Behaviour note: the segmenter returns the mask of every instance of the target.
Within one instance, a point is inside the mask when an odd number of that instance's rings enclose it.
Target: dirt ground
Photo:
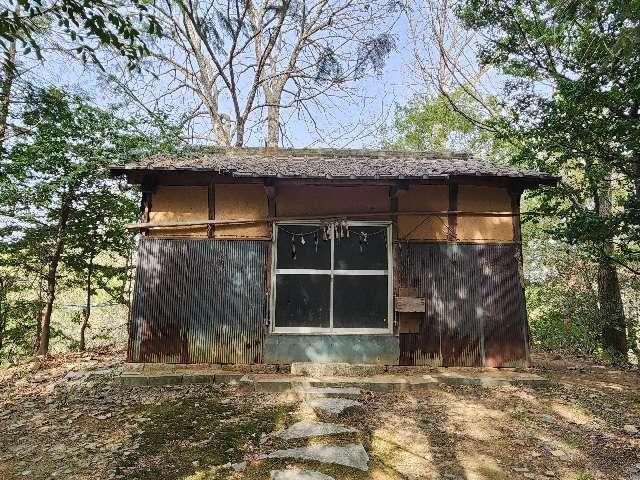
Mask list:
[[[0,370],[0,479],[173,479],[198,480],[231,478],[268,479],[270,470],[292,464],[283,460],[260,460],[260,454],[284,447],[299,446],[301,441],[284,443],[269,434],[295,422],[299,400],[291,394],[260,394],[235,387],[214,385],[149,387],[120,386],[108,373],[120,369],[123,353],[106,350],[57,356],[43,363],[37,360]],[[440,387],[423,391],[393,394],[365,393],[359,398],[363,405],[334,420],[357,428],[358,441],[364,444],[370,457],[369,472],[308,462],[306,466],[340,479],[625,479],[640,479],[640,377],[637,372],[612,369],[582,360],[539,354],[535,355],[533,372],[545,376],[550,382],[541,386],[477,387]],[[95,369],[108,374],[93,378],[86,373]],[[347,435],[333,439],[337,443],[355,440]]]

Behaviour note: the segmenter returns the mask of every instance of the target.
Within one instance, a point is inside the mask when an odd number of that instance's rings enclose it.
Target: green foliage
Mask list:
[[[100,66],[94,50],[99,45],[111,46],[127,59],[132,68],[142,56],[147,55],[148,49],[142,38],[144,34],[159,35],[162,31],[156,18],[148,14],[148,3],[144,0],[133,0],[126,2],[115,3],[102,0],[94,0],[90,2],[79,0],[50,1],[44,0],[18,0],[13,6],[0,9],[0,47],[6,52],[12,42],[19,42],[22,46],[24,55],[33,52],[41,59],[41,46],[37,35],[49,25],[53,25],[67,37],[77,54],[85,61],[90,59]]]
[[[484,120],[477,103],[464,89],[460,88],[448,96],[440,95],[433,97],[426,96],[417,98],[407,105],[398,107],[395,113],[393,138],[384,144],[385,148],[404,150],[435,151],[441,152],[449,150],[474,152],[486,154],[499,161],[506,159],[509,155],[511,147],[508,143],[500,141],[489,131],[479,126]],[[488,104],[495,104],[495,99],[488,99]]]
[[[621,2],[617,0],[594,0],[573,3],[536,1],[525,3],[515,0],[463,1],[457,13],[467,26],[480,32],[484,40],[479,56],[482,63],[496,68],[509,77],[502,104],[504,115],[491,121],[497,138],[507,139],[516,145],[513,162],[563,177],[563,183],[534,192],[536,210],[541,214],[533,220],[543,219],[543,227],[553,238],[577,247],[576,254],[597,264],[597,308],[600,325],[596,330],[603,346],[617,351],[621,358],[626,357],[625,314],[618,284],[619,268],[640,276],[640,86],[640,10],[638,2]]]
[[[55,288],[87,285],[90,296],[101,289],[124,304],[123,278],[127,273],[115,260],[126,256],[133,245],[133,234],[126,232],[123,224],[135,220],[138,210],[135,194],[126,185],[109,178],[109,165],[130,161],[135,156],[170,147],[172,140],[143,131],[140,122],[118,118],[117,109],[101,109],[91,105],[89,99],[81,95],[72,95],[55,88],[30,91],[20,117],[25,133],[0,162],[0,215],[4,226],[0,231],[2,246],[0,268],[26,288],[7,294],[9,316],[5,323],[19,329],[19,337],[25,338],[28,330],[33,338],[33,327],[39,317],[23,304],[29,298],[35,309],[42,309],[47,287],[51,288],[52,263],[56,261],[54,252],[62,240],[63,248],[59,256],[60,268],[53,271]]]
[[[443,94],[434,98],[425,96],[415,99],[410,105],[398,107],[396,111],[394,125],[397,132],[397,137],[386,145],[391,148],[430,151],[446,151],[451,143],[458,146],[461,140],[467,137],[469,145],[482,142],[482,135],[478,130],[475,123],[453,109],[450,101]],[[460,91],[452,96],[462,104],[460,108],[464,109],[472,119],[476,119],[478,116],[473,103],[468,102],[469,98]]]
[[[553,174],[563,175],[565,181],[558,186],[538,191],[540,210],[560,220],[554,226],[556,237],[583,247],[595,260],[631,264],[639,260],[640,206],[638,196],[640,185],[640,58],[640,19],[638,2],[621,2],[616,0],[577,2],[532,2],[525,4],[516,0],[482,2],[471,0],[463,2],[459,15],[470,28],[481,30],[487,40],[479,55],[483,62],[498,68],[511,77],[504,105],[509,113],[493,123],[498,133],[520,144],[516,162]]]
[[[5,351],[7,358],[24,355],[30,352],[33,346],[32,337],[43,303],[24,295],[28,292],[28,286],[21,282],[20,278],[10,275],[9,269],[0,267],[0,314],[0,361]]]

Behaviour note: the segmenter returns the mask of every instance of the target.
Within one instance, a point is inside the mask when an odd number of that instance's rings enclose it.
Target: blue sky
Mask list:
[[[329,147],[344,148],[379,147],[382,139],[378,128],[384,124],[391,124],[396,105],[406,104],[415,94],[421,92],[422,88],[411,75],[410,66],[412,60],[405,18],[400,18],[391,32],[396,41],[397,48],[389,57],[383,70],[378,74],[371,73],[365,78],[354,84],[360,92],[360,97],[357,102],[349,102],[345,101],[326,103],[321,111],[315,110],[314,117],[318,126],[318,132],[311,128],[292,111],[282,111],[282,119],[286,124],[288,136],[283,141],[283,146],[306,147]],[[44,63],[34,68],[29,74],[41,85],[53,84],[87,92],[98,103],[103,105],[121,102],[99,78],[95,68],[50,55]],[[260,145],[262,138],[254,135],[249,141],[248,145]]]

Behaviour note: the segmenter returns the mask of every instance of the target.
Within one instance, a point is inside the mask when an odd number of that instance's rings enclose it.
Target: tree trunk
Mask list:
[[[612,349],[626,358],[627,352],[626,324],[617,271],[614,265],[601,262],[598,267],[598,295],[600,306],[600,315],[602,319],[602,341],[604,347]]]
[[[3,146],[7,132],[7,125],[11,96],[11,92],[15,75],[16,41],[14,40],[9,45],[2,67],[2,79],[0,87],[0,151],[2,151]]]
[[[42,321],[42,315],[41,309],[35,309],[35,317],[36,329],[35,340],[33,344],[33,351],[34,353],[39,351],[40,341],[41,341]],[[38,271],[38,306],[42,304],[43,288],[43,280],[42,271]]]
[[[64,242],[67,224],[71,208],[71,199],[68,195],[66,199],[63,197],[57,229],[57,233],[55,247],[49,263],[47,278],[47,293],[46,304],[42,314],[41,331],[39,354],[46,355],[49,349],[51,317],[55,298],[55,292],[57,280],[57,271],[60,259],[63,252]]]
[[[92,283],[93,263],[93,253],[92,251],[89,261],[87,273],[86,296],[86,304],[83,310],[84,317],[82,325],[81,324],[80,334],[79,351],[86,351],[86,342],[85,333],[88,326],[91,312]]]
[[[275,104],[267,106],[267,130],[266,147],[273,148],[277,148],[279,145],[280,123],[280,106]]]
[[[603,246],[598,265],[598,297],[600,313],[602,342],[604,347],[612,349],[626,359],[627,353],[626,325],[617,270],[615,265],[610,258],[613,253],[613,245],[611,241],[607,241]],[[611,213],[612,203],[611,178],[607,177],[601,183],[594,196],[596,212],[600,218],[606,219]]]
[[[244,119],[240,118],[236,118],[236,137],[235,146],[238,147],[242,147],[244,144],[244,137],[245,123]]]
[[[0,279],[0,351],[2,350],[3,344],[4,333],[8,319],[7,293],[9,281],[4,279]]]

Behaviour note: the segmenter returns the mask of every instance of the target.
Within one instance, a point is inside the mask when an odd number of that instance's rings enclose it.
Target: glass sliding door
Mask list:
[[[288,223],[276,224],[274,228],[275,256],[272,295],[272,309],[273,329],[274,333],[327,333],[336,334],[359,333],[388,333],[392,332],[391,273],[391,225],[387,222],[339,222],[330,224],[312,223]]]

